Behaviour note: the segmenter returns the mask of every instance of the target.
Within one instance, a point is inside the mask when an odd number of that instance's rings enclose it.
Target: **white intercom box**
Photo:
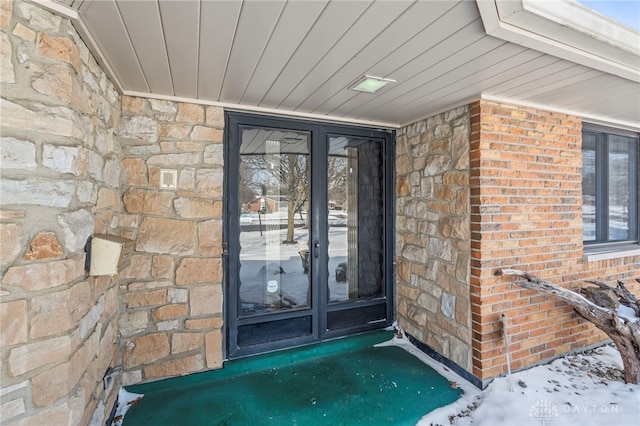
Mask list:
[[[95,235],[91,240],[90,265],[90,275],[94,276],[101,275],[116,275],[125,268],[130,265],[135,243],[133,240],[117,236],[103,234],[105,235]]]

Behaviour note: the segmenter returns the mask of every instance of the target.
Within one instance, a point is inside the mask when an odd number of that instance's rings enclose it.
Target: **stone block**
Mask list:
[[[150,366],[144,369],[144,374],[146,379],[170,377],[173,376],[179,376],[204,370],[204,360],[202,354],[197,354],[188,357],[180,358]]]
[[[0,411],[2,414],[2,418],[3,422],[7,422],[16,417],[26,412],[25,404],[23,398],[18,398],[10,401],[4,402],[0,405]]]
[[[162,321],[179,318],[186,315],[188,311],[188,307],[187,304],[167,304],[169,305],[164,305],[154,309],[153,308],[152,315],[153,320],[158,321]]]
[[[2,280],[3,285],[19,287],[28,291],[36,291],[55,287],[67,284],[84,277],[86,273],[84,267],[84,257],[80,258],[62,260],[45,263],[38,263],[22,266],[11,267],[6,272]]]
[[[93,151],[89,151],[89,169],[88,171],[90,176],[96,180],[101,181],[103,180],[103,172],[105,161],[103,157],[99,154]]]
[[[58,334],[67,331],[76,326],[78,321],[85,315],[93,304],[91,296],[91,291],[88,282],[82,282],[66,290],[34,297],[31,301],[31,308],[32,316],[30,322],[30,337],[37,338]]]
[[[151,267],[151,260],[149,256],[136,254],[131,256],[131,264],[126,268],[119,274],[121,278],[129,278],[140,279],[140,280],[149,278],[150,271]]]
[[[65,248],[71,253],[84,248],[89,238],[94,233],[94,218],[87,210],[81,209],[71,212],[63,213],[58,216],[58,222],[62,228],[64,239]]]
[[[218,142],[222,142],[224,134],[222,130],[209,127],[201,126],[195,126],[189,135],[192,140],[196,140]]]
[[[165,138],[184,139],[188,139],[189,134],[192,128],[192,125],[170,123],[172,124],[161,124],[159,129],[160,137]]]
[[[222,221],[217,219],[198,223],[198,252],[202,255],[218,255],[222,253]]]
[[[178,187],[180,189],[192,190],[195,186],[195,168],[184,168],[179,172]]]
[[[222,333],[219,331],[213,331],[205,334],[206,362],[208,368],[218,368],[222,366],[223,357],[222,356]]]
[[[212,106],[206,106],[206,124],[220,128],[224,127],[224,109],[220,107]]]
[[[185,322],[185,327],[189,330],[206,330],[221,329],[223,322],[221,318],[202,318],[200,319],[187,319]]]
[[[146,165],[143,159],[137,158],[126,158],[122,160],[120,179],[122,185],[141,186],[146,186],[148,182]]]
[[[149,319],[148,318],[148,314],[146,310],[136,310],[134,311],[127,311],[121,314],[118,319],[118,329],[121,336],[126,337],[130,337],[146,330]]]
[[[34,143],[9,137],[0,137],[0,160],[3,169],[12,169],[35,170],[37,166],[36,159],[36,147]]]
[[[159,289],[157,290],[149,291],[145,291],[130,293],[125,294],[125,302],[129,308],[152,306],[162,305],[166,303],[166,289]]]
[[[123,112],[141,113],[144,109],[145,105],[145,99],[143,98],[127,96],[122,96],[121,105]]]
[[[32,205],[67,208],[73,199],[75,189],[73,180],[54,180],[43,178],[30,177],[18,180],[10,179],[3,179],[0,189],[0,197],[4,206],[25,204]]]
[[[444,315],[448,318],[453,319],[455,318],[456,297],[452,294],[443,291],[441,298],[441,305],[440,309],[443,315]]]
[[[214,278],[219,277],[219,271],[221,264],[220,259],[212,258],[183,258],[176,271],[176,285],[186,285],[202,283],[219,283],[219,281],[214,281]]]
[[[157,289],[162,288],[171,287],[175,284],[169,280],[160,280],[158,281],[151,281],[133,282],[128,285],[128,291],[131,292],[142,290],[146,290]]]
[[[13,2],[0,2],[0,28],[5,29],[5,30],[9,28],[10,19],[12,15],[13,9]]]
[[[95,204],[96,200],[97,200],[97,196],[94,190],[94,184],[89,181],[83,181],[77,183],[77,187],[76,194],[78,203],[91,203]]]
[[[178,103],[178,111],[176,116],[175,121],[180,122],[203,123],[205,116],[205,111],[203,106],[195,104],[187,103]]]
[[[190,152],[186,153],[182,153],[164,154],[154,155],[150,157],[147,161],[147,165],[163,166],[170,167],[174,168],[179,165],[187,165],[191,166],[200,162],[200,153],[193,153]]]
[[[160,112],[165,115],[172,117],[176,112],[178,108],[175,102],[164,100],[149,99],[150,105],[153,111]]]
[[[70,335],[62,336],[33,343],[15,348],[10,351],[7,363],[9,373],[12,377],[16,377],[44,366],[68,359],[75,348],[72,345],[72,339]]]
[[[120,137],[127,139],[132,143],[140,143],[149,144],[158,142],[159,138],[159,127],[155,120],[145,116],[125,116],[120,118],[119,129],[119,133]]]
[[[135,370],[133,371],[129,371],[123,372],[121,382],[122,380],[122,385],[125,386],[134,384],[139,383],[142,381],[142,370]]]
[[[188,303],[188,295],[189,291],[187,289],[173,288],[168,289],[167,299],[169,303]]]
[[[81,61],[78,48],[74,41],[68,38],[51,36],[46,33],[42,32],[38,33],[37,48],[39,53],[44,56],[66,62],[72,65],[78,74],[82,75]]]
[[[71,109],[60,107],[50,108],[45,112],[31,110],[20,105],[9,101],[5,99],[0,99],[0,111],[3,121],[3,126],[21,129],[26,129],[55,135],[73,137],[81,137],[83,133],[79,127],[80,121]]]
[[[60,245],[54,232],[40,232],[31,242],[30,247],[23,257],[24,260],[38,260],[56,258],[62,256],[64,252],[62,246]]]
[[[111,188],[101,187],[98,192],[97,200],[94,209],[94,211],[105,209],[111,209],[115,211],[120,211],[120,200],[119,191]]]
[[[70,363],[67,362],[51,368],[35,376],[31,381],[31,393],[33,404],[37,407],[45,407],[62,398],[68,395],[71,389],[75,384],[70,381],[71,374],[70,367]],[[49,424],[50,418],[46,422],[41,424]]]
[[[0,323],[2,327],[0,338],[1,346],[3,349],[16,344],[27,342],[27,326],[28,322],[27,313],[27,302],[24,300],[17,300],[15,301],[0,303]]]
[[[153,256],[151,270],[151,276],[156,279],[160,279],[164,278],[173,280],[174,276],[175,263],[173,258],[169,256]],[[176,303],[174,301],[170,300],[172,303]],[[171,296],[171,293],[168,295]]]
[[[168,331],[177,330],[179,326],[179,320],[175,319],[171,320],[162,321],[155,324],[158,331]]]
[[[142,336],[137,338],[129,339],[125,345],[124,358],[125,367],[130,368],[156,362],[170,354],[170,347],[168,338],[165,333],[155,333]]]
[[[54,407],[48,407],[28,417],[22,419],[12,424],[18,426],[28,426],[51,425],[69,425],[76,424],[69,403],[65,402],[64,404],[54,406]]]
[[[58,65],[46,64],[48,65],[33,64],[30,69],[35,77],[32,81],[32,86],[34,90],[64,103],[73,105],[81,112],[88,112],[88,104],[82,91],[81,83],[75,73],[69,71],[69,65]]]
[[[171,353],[177,353],[187,352],[198,349],[203,347],[203,335],[200,333],[174,333],[172,337],[171,344]]]
[[[180,197],[174,200],[174,207],[177,214],[182,217],[187,218],[200,218],[213,217],[215,210],[215,203],[213,200],[193,198]]]
[[[25,216],[25,211],[23,210],[10,210],[0,209],[0,220],[9,219],[15,219],[24,218]]]
[[[217,144],[210,144],[205,147],[203,155],[203,159],[205,164],[218,166],[223,167],[224,165],[223,144],[219,143]]]
[[[108,185],[115,188],[119,187],[120,171],[120,161],[114,158],[106,160],[102,174],[104,182]]]
[[[12,223],[0,223],[0,261],[2,265],[10,264],[12,262],[17,259],[22,250],[22,227],[20,224]]]
[[[104,307],[105,295],[101,295],[99,298],[97,303],[92,306],[87,314],[79,321],[78,326],[78,330],[81,340],[84,339],[94,330],[104,311]]]
[[[193,316],[221,314],[222,310],[222,293],[220,285],[211,285],[207,286],[203,286],[190,289],[190,315]]]
[[[0,82],[4,83],[15,84],[15,73],[13,63],[10,59],[13,55],[12,54],[12,48],[11,43],[8,36],[5,32],[0,32],[0,54],[3,59],[0,63]],[[7,58],[6,60],[3,58]]]
[[[196,177],[196,190],[200,196],[216,198],[222,196],[223,173],[223,169],[198,169]]]
[[[190,221],[178,220],[150,217],[145,217],[140,226],[136,247],[136,251],[144,251],[154,253],[186,255],[194,254],[195,250],[196,224]]]

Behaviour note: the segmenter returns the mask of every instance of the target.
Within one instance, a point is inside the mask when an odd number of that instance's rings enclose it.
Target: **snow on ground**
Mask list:
[[[583,353],[560,358],[548,364],[538,366],[503,377],[495,379],[485,390],[481,391],[413,346],[406,338],[395,338],[383,344],[398,345],[418,357],[452,382],[452,386],[458,386],[464,390],[464,395],[454,403],[427,414],[419,421],[418,426],[447,425],[460,426],[479,425],[494,426],[584,426],[595,425],[618,426],[640,426],[640,385],[625,384],[622,374],[622,359],[614,346],[606,345]]]

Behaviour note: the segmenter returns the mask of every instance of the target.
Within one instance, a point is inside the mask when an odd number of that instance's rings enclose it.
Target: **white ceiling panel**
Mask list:
[[[312,69],[290,94],[286,96],[280,105],[286,105],[295,110],[314,92],[319,99],[327,95],[321,92],[316,92],[316,89],[329,79],[346,63],[353,58],[383,30],[411,6],[412,2],[395,0],[397,1],[383,3],[379,2],[374,3],[365,11],[320,60],[321,63],[326,65]],[[351,76],[348,81],[342,80],[345,87],[359,75]],[[384,74],[379,77],[388,77]],[[370,24],[375,21],[375,25]]]
[[[138,59],[145,74],[146,80],[152,92],[169,93],[174,93],[173,84],[170,71],[161,18],[158,3],[149,1],[131,1],[117,3]]]
[[[123,87],[133,91],[146,92],[150,91],[143,72],[121,16],[117,3],[113,0],[84,2],[83,6],[85,19],[92,24],[88,28],[103,54],[115,72]]]
[[[279,75],[258,105],[262,107],[277,107],[282,101],[314,67],[324,67],[320,60],[372,3],[368,1],[352,1],[340,2],[332,1],[327,6],[292,57],[284,67]]]
[[[360,51],[348,60],[337,72],[320,83],[315,91],[308,94],[307,99],[296,109],[317,111],[321,105],[323,110],[331,111],[354,96],[358,93],[344,90],[347,85],[353,82],[355,76],[362,76],[370,72],[375,65],[394,54],[402,55],[403,51],[407,58],[415,58],[415,49],[426,44],[430,37],[421,34],[425,32],[424,26],[428,26],[448,10],[456,6],[454,2],[417,2],[413,4],[395,21],[381,32],[379,36],[372,40]],[[389,62],[395,60],[390,57]]]
[[[266,46],[247,86],[240,101],[253,105],[258,104],[299,46],[328,4],[328,0],[324,1],[307,1],[287,2],[281,15],[280,20]]]
[[[201,22],[207,25],[201,25],[199,46],[198,95],[199,99],[219,101],[228,61],[237,27],[237,24],[242,6],[242,2],[233,0],[229,1],[205,1],[201,3]]]
[[[279,19],[285,3],[284,1],[249,1],[243,3],[238,22],[238,26],[228,62],[220,100],[224,102],[236,103],[240,100],[249,81],[254,74],[255,69],[274,30]]]
[[[173,81],[174,95],[193,99],[197,98],[198,64],[199,58],[200,2],[192,1],[161,1],[159,6],[163,27],[163,34],[166,44],[170,70]],[[184,23],[194,23],[186,25]]]
[[[193,101],[261,112],[289,114],[311,118],[352,122],[394,128],[483,97],[565,111],[600,121],[609,121],[627,128],[640,128],[640,48],[637,52],[569,26],[562,26],[556,13],[548,18],[524,8],[522,0],[443,0],[360,0],[352,1],[330,0],[56,0],[56,14],[66,10],[81,34],[91,34],[85,41],[124,94]],[[348,88],[366,74],[397,80],[375,94],[361,93]],[[623,34],[626,46],[635,41],[640,46],[640,34],[615,31],[611,34]],[[32,0],[47,7],[47,0]]]

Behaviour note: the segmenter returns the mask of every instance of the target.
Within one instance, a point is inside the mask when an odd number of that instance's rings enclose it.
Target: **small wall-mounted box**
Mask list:
[[[90,263],[90,268],[89,272],[91,276],[104,275],[116,275],[125,268],[130,265],[135,243],[135,241],[126,238],[106,234],[102,235],[95,235],[91,240]]]

